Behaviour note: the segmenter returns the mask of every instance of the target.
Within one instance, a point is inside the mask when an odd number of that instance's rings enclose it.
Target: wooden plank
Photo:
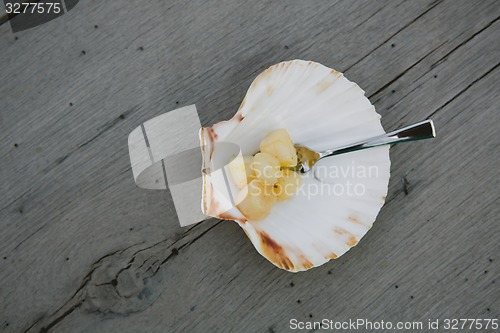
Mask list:
[[[133,10],[123,2],[83,2],[66,15],[43,26],[11,36],[6,25],[0,26],[0,72],[3,83],[0,93],[6,111],[0,114],[2,188],[0,211],[3,230],[0,234],[1,276],[0,301],[0,327],[6,331],[39,331],[44,327],[60,332],[169,331],[218,329],[229,332],[245,326],[254,331],[287,331],[288,319],[331,318],[336,320],[359,317],[414,320],[455,315],[499,317],[493,277],[499,274],[493,253],[498,253],[497,235],[498,196],[490,195],[498,186],[496,171],[486,166],[496,164],[495,145],[477,145],[494,139],[498,73],[498,7],[495,2],[368,2],[304,3],[286,6],[278,3],[179,3],[145,4]],[[236,224],[211,220],[186,231],[174,224],[172,200],[162,192],[142,191],[134,187],[128,164],[126,136],[139,123],[175,106],[197,102],[204,126],[231,116],[255,74],[269,65],[289,58],[313,59],[342,70],[366,90],[382,114],[385,127],[393,128],[434,114],[443,141],[396,146],[392,151],[393,166],[389,202],[383,209],[374,228],[359,246],[337,261],[304,274],[293,275],[276,269],[256,253]],[[400,182],[406,176],[409,192],[405,197]],[[132,298],[117,297],[115,290]]]
[[[199,242],[180,251],[180,256],[168,261],[159,272],[158,281],[165,287],[154,307],[148,308],[143,315],[108,320],[104,323],[89,320],[92,316],[80,311],[61,325],[61,332],[85,321],[84,332],[99,329],[125,331],[141,317],[153,330],[194,331],[212,330],[233,331],[239,327],[250,327],[256,331],[286,331],[289,318],[308,320],[311,313],[314,318],[334,318],[340,321],[355,317],[371,319],[402,320],[406,319],[426,321],[430,318],[450,318],[458,314],[470,318],[494,316],[500,304],[494,292],[499,290],[493,282],[498,275],[498,265],[493,264],[500,247],[495,235],[500,231],[495,219],[498,214],[498,196],[474,198],[474,188],[481,188],[482,193],[494,193],[498,185],[497,170],[487,167],[497,161],[495,139],[496,107],[499,101],[494,84],[499,79],[500,70],[495,69],[471,87],[468,94],[462,94],[434,115],[439,127],[441,141],[396,146],[392,154],[398,156],[392,180],[407,176],[410,182],[408,195],[392,193],[393,198],[383,209],[376,226],[359,246],[335,262],[305,274],[292,275],[275,269],[262,258],[248,255],[252,247],[236,225],[220,223]],[[215,247],[225,254],[223,262],[200,255]],[[485,142],[495,143],[480,147],[468,136],[480,132]],[[453,181],[461,177],[459,189]],[[476,173],[485,177],[464,177]],[[470,57],[478,56],[463,50]],[[179,289],[193,291],[178,293]],[[170,247],[160,252],[168,253]],[[449,168],[458,164],[461,168]]]

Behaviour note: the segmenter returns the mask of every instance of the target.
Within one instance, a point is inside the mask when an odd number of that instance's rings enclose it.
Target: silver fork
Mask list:
[[[389,144],[432,138],[437,137],[432,119],[428,119],[406,127],[375,137],[351,144],[320,152],[314,151],[306,147],[299,145],[294,146],[296,147],[298,158],[298,165],[293,169],[302,173],[306,173],[311,170],[315,163],[321,159],[332,156],[351,152],[373,147]]]

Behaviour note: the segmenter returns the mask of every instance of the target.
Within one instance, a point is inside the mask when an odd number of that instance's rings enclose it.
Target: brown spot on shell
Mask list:
[[[300,256],[301,260],[301,265],[302,263],[303,268],[308,269],[312,268],[314,266],[313,263],[303,256]]]
[[[208,133],[210,138],[212,142],[216,142],[214,141],[217,140],[218,136],[215,132],[213,128],[214,127],[209,127],[211,128],[207,128]]]
[[[242,109],[246,102],[246,96],[245,96],[241,104],[240,105],[240,106],[238,110],[238,111]]]
[[[250,239],[249,233],[244,229],[242,228],[248,238]]]
[[[210,194],[208,197],[210,199],[208,202],[204,202],[205,208],[206,213],[205,214],[209,216],[216,216],[218,208],[218,204],[214,199],[213,192],[214,192],[212,183],[211,182],[208,190]],[[206,195],[205,198],[207,198],[207,197]]]
[[[240,122],[245,118],[242,114],[238,113],[237,115],[236,113],[236,117],[235,115],[237,121]]]
[[[348,232],[344,229],[340,228],[335,228],[334,230],[337,234],[342,235],[346,234]]]
[[[245,219],[236,217],[227,212],[222,213],[218,214],[218,218],[225,220],[233,220],[239,222],[243,224],[247,222],[247,220]],[[247,235],[248,237],[248,234]]]
[[[350,221],[354,223],[364,225],[357,217],[353,216],[350,216],[348,217],[349,221]]]
[[[278,68],[278,65],[275,65],[268,68],[256,77],[252,83],[251,86],[252,87],[255,85],[257,85],[257,83],[269,75],[276,69]]]
[[[274,90],[274,87],[270,86],[268,86],[267,89],[267,93],[270,97],[271,96]]]
[[[213,127],[209,127],[211,128],[208,128],[208,132],[211,143],[210,146],[211,146],[210,153],[210,159],[212,159],[212,156],[214,151],[215,145],[215,141],[217,140],[218,136],[215,132]]]
[[[210,200],[208,201],[205,193],[203,203],[206,215],[216,217],[225,220],[233,220],[239,222],[243,224],[248,221],[244,218],[240,218],[232,215],[228,212],[224,212],[220,213],[221,207],[220,203],[215,199],[214,192],[213,184],[211,182],[208,190],[210,194],[209,196]],[[206,185],[204,188],[207,189]]]
[[[214,128],[217,124],[212,127],[208,128],[202,128],[200,138],[201,136],[201,142],[202,152],[208,145],[210,148],[210,152],[209,157],[211,160],[214,149],[215,144],[214,146],[215,141],[218,137],[214,130]],[[204,134],[202,133],[206,132],[208,136],[208,138],[210,142],[208,143],[205,142]]]
[[[346,245],[350,246],[351,247],[356,245],[358,241],[357,240],[355,236],[350,232],[344,229],[338,227],[334,229],[335,233],[336,233],[340,235],[348,235],[349,238],[348,239],[346,243]]]
[[[356,236],[351,235],[349,238],[349,239],[346,243],[346,245],[351,247],[355,246],[358,242],[355,237]]]
[[[282,246],[281,246],[266,233],[263,231],[259,231],[260,242],[262,254],[269,260],[277,266],[284,269],[289,270],[293,269],[294,266],[291,260],[286,254]]]
[[[268,68],[256,77],[250,86],[250,88],[254,87],[257,83],[270,74],[274,71],[284,69],[282,70],[287,70],[292,64],[296,64],[296,66],[303,66],[302,62],[298,62],[293,60],[291,61],[284,61]],[[318,66],[318,63],[317,63],[310,61],[306,65],[311,65]]]
[[[323,79],[316,84],[316,86],[318,93],[322,93],[323,92],[332,86],[336,79],[331,76],[327,76],[327,77]]]
[[[336,259],[339,257],[334,253],[330,253],[332,254],[327,255],[327,258],[332,259]]]
[[[207,188],[206,182],[206,178],[204,174],[203,179],[203,196],[202,200],[203,208],[203,212],[204,214],[208,214],[208,210],[207,195],[206,191],[207,192],[206,188]]]

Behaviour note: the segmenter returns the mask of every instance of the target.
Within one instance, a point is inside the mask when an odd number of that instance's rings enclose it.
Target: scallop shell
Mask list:
[[[234,191],[234,185],[219,174],[206,172],[203,176],[202,210],[206,215],[236,221],[245,232],[258,252],[276,266],[291,272],[303,271],[323,264],[342,255],[358,243],[372,226],[379,211],[385,202],[390,174],[389,146],[382,146],[323,159],[318,164],[330,177],[321,178],[322,183],[310,173],[303,177],[302,185],[298,193],[290,199],[276,204],[267,218],[259,221],[247,220],[228,198],[227,191]],[[318,151],[341,146],[386,133],[380,123],[380,116],[358,85],[345,78],[342,73],[312,61],[292,60],[272,66],[259,75],[252,83],[239,109],[233,118],[199,130],[205,170],[214,170],[217,159],[228,159],[223,149],[218,149],[220,143],[231,143],[240,147],[242,155],[252,155],[259,151],[259,142],[272,130],[285,127],[294,142]],[[309,193],[322,184],[327,184],[336,191],[323,190],[315,195]],[[358,189],[354,194],[354,188],[348,193],[349,183]]]

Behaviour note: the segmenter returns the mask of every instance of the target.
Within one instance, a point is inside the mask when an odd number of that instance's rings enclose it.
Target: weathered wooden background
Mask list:
[[[450,318],[500,318],[499,106],[500,102],[500,4],[497,0],[337,1],[90,1],[81,1],[72,11],[42,26],[14,34],[7,23],[0,26],[0,177],[0,332],[287,332],[292,318],[302,321],[329,319],[338,321],[361,318],[390,321],[423,321]],[[437,123],[438,139],[394,146],[391,150],[392,165],[389,197],[374,226],[359,245],[340,258],[306,273],[293,274],[277,269],[257,253],[237,224],[213,219],[185,229],[178,226],[171,197],[168,192],[141,190],[135,186],[129,163],[127,137],[130,131],[147,119],[180,106],[196,103],[204,126],[230,117],[236,110],[253,78],[265,68],[282,60],[298,58],[317,61],[341,71],[365,90],[389,130],[430,117]]]

